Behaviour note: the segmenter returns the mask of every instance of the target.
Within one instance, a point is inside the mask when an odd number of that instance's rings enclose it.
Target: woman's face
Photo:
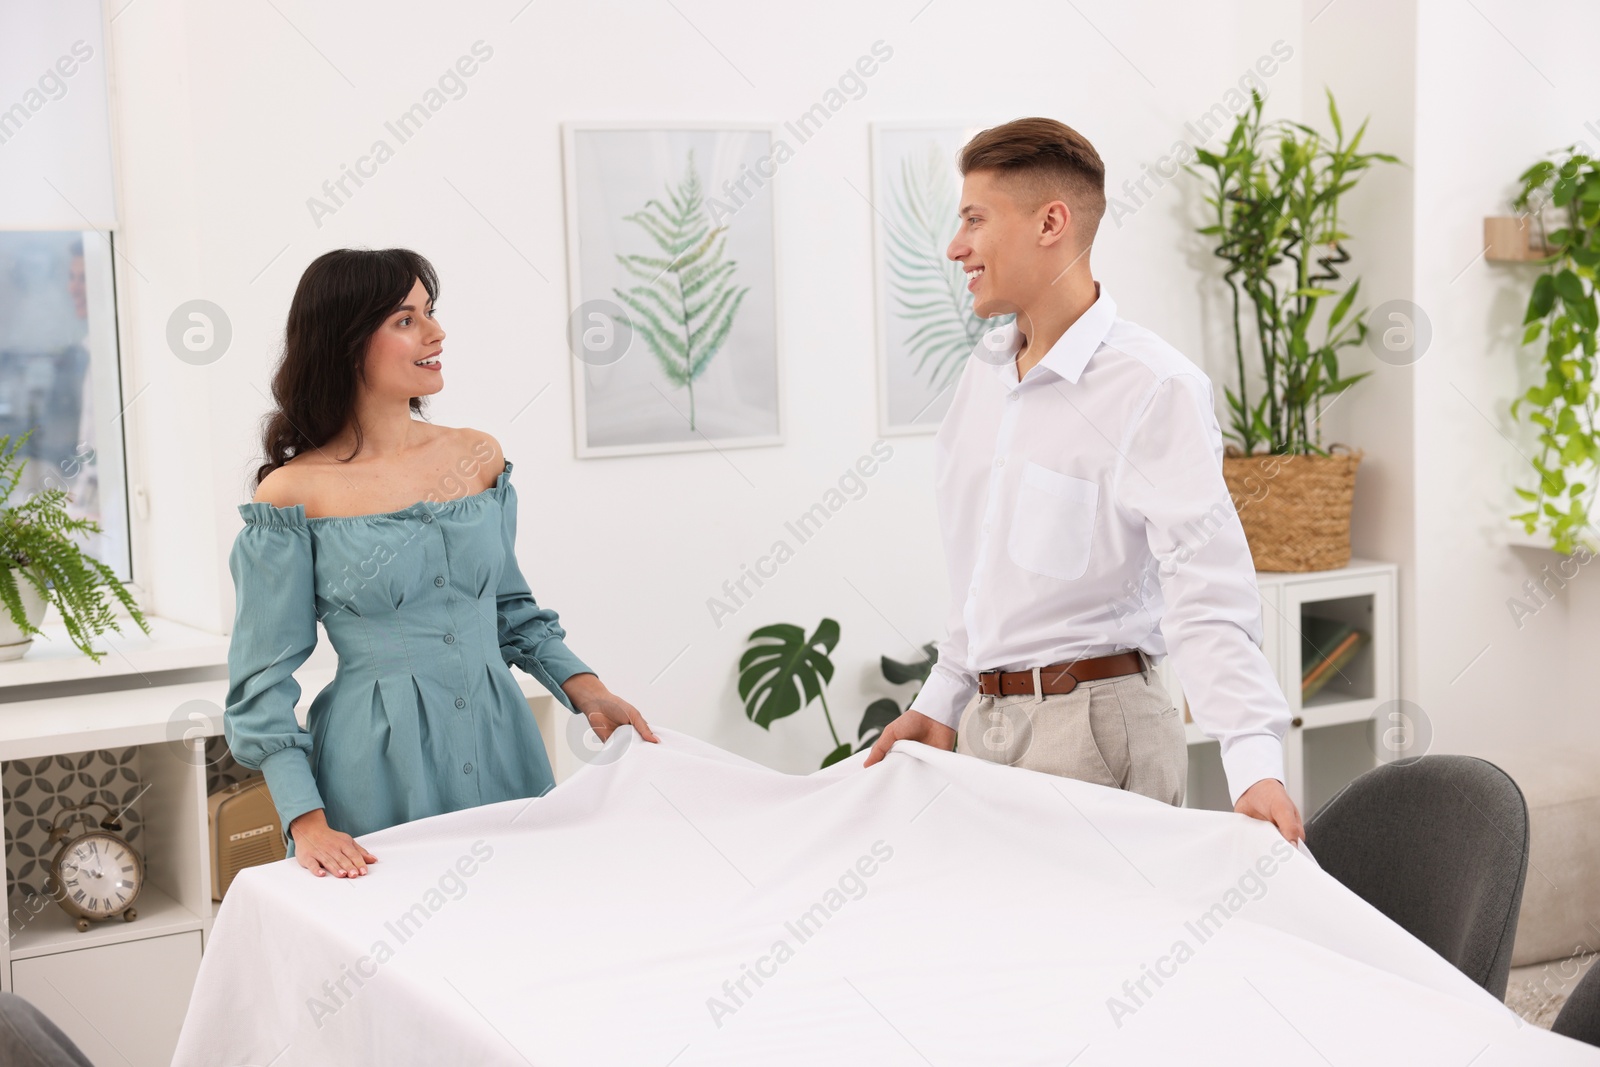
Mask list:
[[[442,373],[439,360],[445,332],[436,319],[426,288],[417,279],[402,306],[388,317],[369,341],[364,368],[366,388],[378,396],[407,398],[435,393],[442,389]]]

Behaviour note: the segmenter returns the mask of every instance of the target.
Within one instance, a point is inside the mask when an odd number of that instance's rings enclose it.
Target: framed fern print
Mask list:
[[[572,351],[576,454],[581,458],[781,444],[783,429],[782,376],[778,344],[773,180],[789,149],[771,127],[721,124],[582,123],[563,126],[570,304],[568,347]]]
[[[956,163],[958,150],[983,127],[977,125],[872,123],[872,153],[879,386],[879,431],[884,434],[934,433],[948,408],[959,376],[982,334],[1010,320],[1008,316],[985,320],[973,315],[973,299],[960,266],[944,254],[957,229],[961,178]]]

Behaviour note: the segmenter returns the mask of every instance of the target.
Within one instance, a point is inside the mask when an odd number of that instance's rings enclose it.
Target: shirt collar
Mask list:
[[[1065,332],[1038,363],[1068,382],[1076,383],[1087,363],[1109,332],[1116,317],[1116,303],[1100,282],[1096,282],[1097,299]],[[1015,390],[1020,384],[1016,372],[1016,357],[1020,344],[1020,336],[1014,321],[995,330],[992,349],[1010,355],[1008,359],[996,365],[996,371],[1009,390]]]

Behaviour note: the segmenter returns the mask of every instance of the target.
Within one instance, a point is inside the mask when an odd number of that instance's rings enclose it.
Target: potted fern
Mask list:
[[[89,639],[109,629],[122,632],[105,592],[108,588],[146,634],[150,627],[129,593],[107,565],[87,554],[71,539],[76,534],[101,532],[94,520],[71,517],[64,508],[68,493],[52,486],[30,494],[18,504],[9,504],[28,461],[15,459],[18,451],[34,431],[30,430],[14,443],[9,435],[0,435],[0,598],[7,610],[0,618],[0,661],[21,658],[31,646],[48,605],[55,603],[74,645],[97,662],[106,654],[91,647]]]
[[[1323,447],[1319,420],[1326,405],[1369,373],[1342,375],[1338,353],[1367,339],[1366,310],[1353,310],[1360,280],[1344,279],[1338,267],[1349,261],[1339,217],[1341,199],[1374,161],[1399,162],[1391,154],[1358,152],[1366,121],[1346,140],[1333,96],[1327,93],[1333,139],[1305,125],[1284,120],[1263,125],[1261,95],[1252,92],[1252,105],[1241,113],[1226,145],[1219,153],[1197,148],[1192,173],[1208,172],[1214,221],[1197,231],[1211,239],[1231,295],[1238,389],[1225,388],[1231,430],[1223,470],[1259,571],[1312,571],[1347,565],[1354,473],[1363,453],[1338,445]],[[1246,347],[1259,354],[1263,393],[1254,403],[1249,396]]]

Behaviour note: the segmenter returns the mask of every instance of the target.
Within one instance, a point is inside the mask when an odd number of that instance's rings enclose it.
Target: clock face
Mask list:
[[[80,909],[90,915],[109,916],[122,911],[133,899],[139,888],[140,874],[138,859],[121,840],[104,834],[88,834],[73,841],[59,859],[59,876],[65,892]]]

